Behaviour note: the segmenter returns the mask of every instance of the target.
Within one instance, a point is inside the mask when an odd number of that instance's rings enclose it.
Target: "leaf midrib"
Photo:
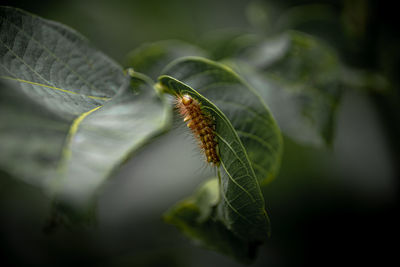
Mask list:
[[[18,82],[25,83],[29,84],[43,87],[59,91],[66,93],[77,95],[84,97],[85,97],[98,100],[102,100],[107,101],[111,99],[112,98],[107,97],[103,97],[97,96],[88,95],[80,94],[74,91],[71,91],[53,86],[42,84],[25,80],[17,78],[15,78],[7,76],[0,76],[0,79],[4,79],[13,80]],[[11,74],[11,73],[4,65],[0,65],[5,69]]]
[[[61,158],[59,162],[58,171],[63,175],[65,174],[66,166],[67,163],[70,158],[71,154],[71,152],[69,148],[73,139],[75,135],[79,129],[79,127],[83,120],[92,113],[104,106],[101,105],[94,108],[88,111],[83,113],[79,116],[74,119],[70,127],[64,144],[62,150]]]

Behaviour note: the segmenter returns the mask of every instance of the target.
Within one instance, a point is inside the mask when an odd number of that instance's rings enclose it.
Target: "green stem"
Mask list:
[[[219,167],[215,168],[217,169],[217,173],[218,181],[219,191],[220,193],[218,195],[218,202],[217,202],[219,205],[221,198],[221,189],[222,191],[221,182],[221,178],[220,169]]]

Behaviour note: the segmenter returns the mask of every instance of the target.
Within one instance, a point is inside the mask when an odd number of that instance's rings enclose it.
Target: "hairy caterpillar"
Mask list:
[[[181,96],[179,94],[177,97],[177,107],[184,120],[195,136],[199,141],[200,147],[205,154],[207,162],[218,165],[220,161],[217,152],[217,143],[214,132],[215,128],[213,119],[202,111],[200,103],[197,100],[186,94]]]

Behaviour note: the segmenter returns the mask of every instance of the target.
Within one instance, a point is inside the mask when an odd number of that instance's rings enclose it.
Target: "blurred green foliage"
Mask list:
[[[335,48],[347,71],[343,76],[344,94],[338,113],[336,137],[331,150],[305,146],[285,137],[285,150],[279,177],[263,190],[272,220],[272,237],[259,253],[259,257],[253,266],[301,266],[348,263],[356,265],[375,263],[380,266],[392,260],[397,223],[394,215],[396,198],[399,150],[400,121],[399,116],[399,38],[395,24],[397,16],[392,3],[368,0],[318,1],[180,1],[81,1],[12,1],[4,4],[20,7],[38,15],[64,23],[76,29],[88,38],[95,46],[121,63],[129,52],[143,43],[167,39],[179,39],[195,44],[202,44],[202,36],[208,36],[211,31],[227,28],[272,36],[288,29],[300,30],[321,38]],[[180,130],[176,129],[139,152],[133,160],[126,164],[105,188],[99,202],[99,220],[97,229],[61,229],[49,236],[43,235],[40,230],[46,220],[50,205],[48,199],[35,189],[11,179],[7,173],[0,173],[0,243],[3,262],[15,265],[37,264],[43,266],[99,265],[110,266],[159,266],[161,261],[164,266],[240,266],[229,259],[190,245],[178,235],[175,229],[158,221],[159,215],[170,206],[190,193],[209,173],[190,176],[199,159],[190,151],[191,141],[184,138]],[[253,42],[252,35],[237,39],[231,50],[219,49],[225,52],[239,51]]]

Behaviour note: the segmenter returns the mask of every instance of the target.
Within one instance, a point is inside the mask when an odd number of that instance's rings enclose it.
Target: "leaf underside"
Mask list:
[[[77,208],[86,207],[110,173],[141,145],[168,126],[171,108],[156,93],[153,88],[153,82],[144,76],[137,74],[127,77],[119,65],[90,45],[86,39],[73,30],[61,24],[41,18],[18,9],[0,7],[0,139],[0,168],[13,175],[29,183],[43,188],[60,201]]]
[[[176,60],[163,71],[164,75],[159,78],[160,85],[173,94],[181,95],[188,94],[199,101],[203,110],[214,118],[220,159],[221,182],[205,187],[214,192],[219,192],[219,204],[209,203],[208,209],[212,209],[204,223],[194,225],[192,220],[200,216],[196,211],[198,202],[184,201],[176,205],[167,216],[167,220],[181,228],[192,238],[199,239],[206,246],[237,257],[233,251],[238,247],[245,248],[246,253],[241,254],[242,260],[249,260],[256,245],[263,242],[269,234],[269,220],[265,210],[264,199],[260,190],[260,183],[265,182],[275,175],[278,167],[282,148],[280,132],[268,110],[255,92],[250,88],[234,73],[223,65],[204,59],[191,57]],[[222,232],[221,236],[216,237],[219,241],[214,244],[211,238],[216,229]],[[256,163],[262,166],[257,173],[253,170]],[[227,245],[234,240],[234,248]]]
[[[195,57],[180,58],[167,66],[163,73],[172,77],[191,87],[218,107],[231,123],[236,133],[239,137],[246,151],[259,183],[263,184],[267,183],[275,177],[279,169],[281,154],[282,156],[282,142],[279,128],[264,102],[256,91],[245,83],[240,77],[227,67],[209,60]]]

